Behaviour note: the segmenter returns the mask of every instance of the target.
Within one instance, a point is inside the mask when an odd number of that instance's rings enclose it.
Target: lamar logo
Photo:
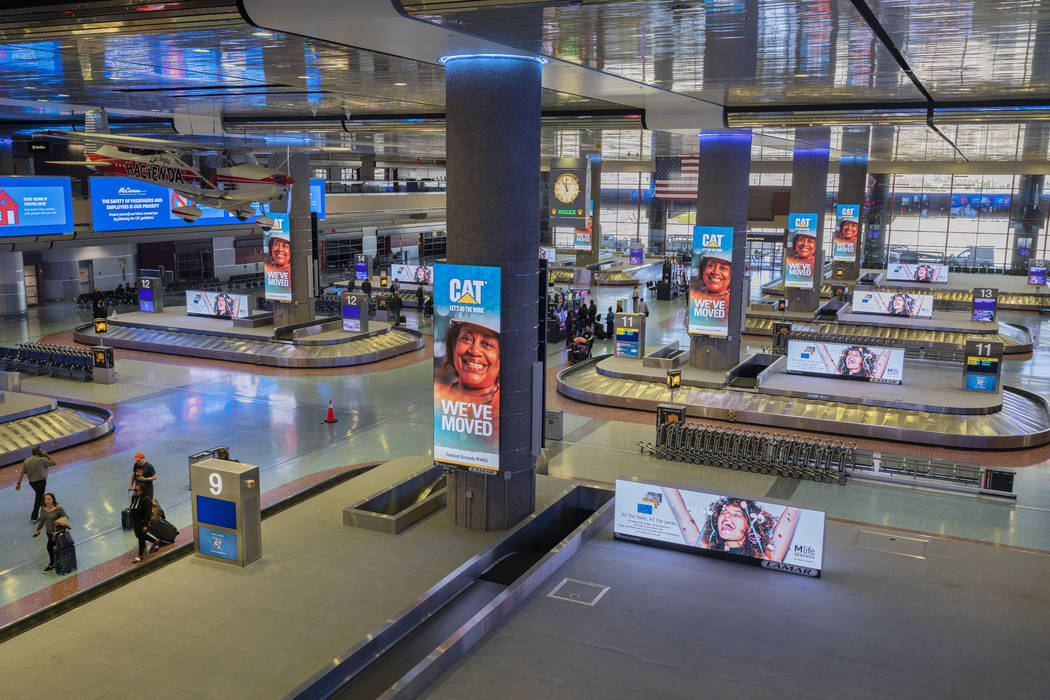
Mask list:
[[[820,572],[818,569],[779,562],[766,560],[762,560],[761,565],[763,568],[812,577],[819,577]]]
[[[449,296],[453,304],[464,304],[477,306],[482,304],[482,292],[487,282],[482,280],[467,280],[451,279],[449,285]]]

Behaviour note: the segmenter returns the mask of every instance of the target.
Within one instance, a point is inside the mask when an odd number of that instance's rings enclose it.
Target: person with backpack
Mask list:
[[[47,537],[47,550],[49,557],[49,563],[44,572],[52,571],[55,567],[55,559],[56,537],[61,531],[71,528],[67,513],[57,500],[53,493],[46,493],[44,496],[39,521],[32,537],[37,537],[43,528]]]
[[[145,552],[145,546],[147,541],[151,542],[150,553],[157,551],[160,543],[148,532],[153,511],[153,499],[151,495],[146,495],[142,484],[134,486],[134,493],[130,508],[133,522],[133,530],[138,540],[138,554],[131,560],[135,563],[141,562]]]

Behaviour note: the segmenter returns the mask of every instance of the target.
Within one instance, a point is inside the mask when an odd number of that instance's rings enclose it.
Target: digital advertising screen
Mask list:
[[[573,248],[576,250],[591,250],[591,230],[574,229],[573,239],[574,243]]]
[[[638,343],[639,337],[639,330],[635,328],[616,328],[615,341],[625,342]]]
[[[96,176],[89,178],[93,230],[108,231],[209,226],[243,223],[233,214],[224,210],[198,205],[202,213],[199,219],[191,223],[180,218],[171,211],[175,208],[193,206],[194,202],[168,188],[127,178],[117,177]],[[254,221],[256,217],[250,217],[246,222]]]
[[[554,262],[556,258],[556,248],[552,247],[539,247],[539,259]]]
[[[966,390],[986,391],[993,392],[998,390],[998,379],[1000,375],[1000,367],[1001,359],[997,357],[967,356],[965,370],[965,386]]]
[[[819,218],[816,213],[790,213],[788,219],[784,255],[784,287],[809,288],[813,286],[814,272],[816,261],[815,255],[818,243],[818,224]]]
[[[391,266],[391,276],[395,279],[402,283],[411,283],[427,285],[433,285],[433,266],[427,266],[415,264],[407,265],[396,264]]]
[[[63,234],[74,232],[71,179],[67,177],[45,177],[5,176],[0,178],[0,237],[6,237]]]
[[[983,298],[973,297],[972,320],[979,322],[990,322],[994,321],[996,310],[996,298]]]
[[[692,334],[727,337],[730,302],[732,269],[733,227],[694,226],[692,247],[693,265],[697,272],[689,287],[688,333]]]
[[[838,262],[856,262],[856,249],[859,231],[859,216],[860,204],[841,204],[836,206],[837,224],[833,239],[832,260]]]
[[[344,331],[351,332],[359,332],[361,329],[361,322],[360,317],[361,307],[354,305],[344,305],[342,308],[342,327]]]
[[[822,569],[826,513],[763,500],[759,501],[661,484],[617,479],[616,484],[614,535],[615,539],[727,559],[781,571],[819,578]]]
[[[852,296],[852,302],[851,307],[853,312],[917,318],[932,318],[934,303],[933,295],[920,294],[862,291],[854,290]]]
[[[210,316],[220,318],[243,318],[250,315],[251,297],[247,295],[239,295],[222,292],[213,292],[186,290],[186,307],[188,315]]]
[[[790,339],[787,350],[787,372],[815,376],[850,379],[881,383],[899,384],[902,380],[905,348],[850,345]]]
[[[913,263],[909,264],[899,263],[891,263],[887,266],[886,281],[908,281],[913,282],[946,284],[948,280],[948,265],[934,264]]]
[[[201,553],[233,561],[238,561],[237,533],[218,530],[198,525],[198,536],[197,540]]]
[[[501,327],[501,270],[497,267],[437,264],[434,273],[434,460],[489,471],[499,471],[499,434]]]
[[[292,301],[290,225],[289,215],[284,213],[274,213],[270,215],[274,222],[273,228],[263,233],[263,250],[266,255],[264,267],[265,291],[265,299],[275,301]]]
[[[1040,261],[1039,264],[1030,266],[1029,270],[1028,283],[1030,285],[1035,285],[1039,286],[1046,285],[1047,269],[1045,262]]]
[[[636,265],[644,263],[644,249],[640,248],[631,248],[629,251],[629,258],[630,264],[634,264]]]

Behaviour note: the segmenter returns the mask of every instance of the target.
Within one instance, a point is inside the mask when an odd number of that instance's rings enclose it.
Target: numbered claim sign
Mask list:
[[[242,463],[210,458],[190,464],[190,480],[195,550],[199,556],[221,562],[245,566],[261,557],[261,518],[259,476],[259,467]]]
[[[963,385],[965,390],[992,392],[1001,392],[1001,368],[1004,344],[1000,341],[965,340],[965,359]]]
[[[342,328],[344,332],[369,332],[369,297],[363,292],[349,292],[343,294],[341,298],[342,306]]]

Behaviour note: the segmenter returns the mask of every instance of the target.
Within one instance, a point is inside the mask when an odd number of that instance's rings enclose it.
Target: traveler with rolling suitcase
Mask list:
[[[134,563],[141,562],[145,551],[146,541],[152,542],[151,553],[155,551],[159,545],[157,541],[148,531],[152,514],[152,498],[145,495],[142,485],[136,484],[134,488],[134,495],[131,506],[131,512],[133,523],[133,529],[138,540],[138,555],[132,559]]]
[[[70,528],[70,523],[67,515],[63,507],[59,505],[53,493],[45,493],[44,498],[44,503],[41,509],[37,526],[32,537],[37,537],[43,528],[47,537],[47,550],[49,557],[49,565],[45,568],[44,573],[56,569],[56,548],[60,543],[72,547],[72,538],[59,542],[56,536]],[[75,570],[75,550],[72,556],[73,567]],[[59,573],[68,573],[67,569]]]

